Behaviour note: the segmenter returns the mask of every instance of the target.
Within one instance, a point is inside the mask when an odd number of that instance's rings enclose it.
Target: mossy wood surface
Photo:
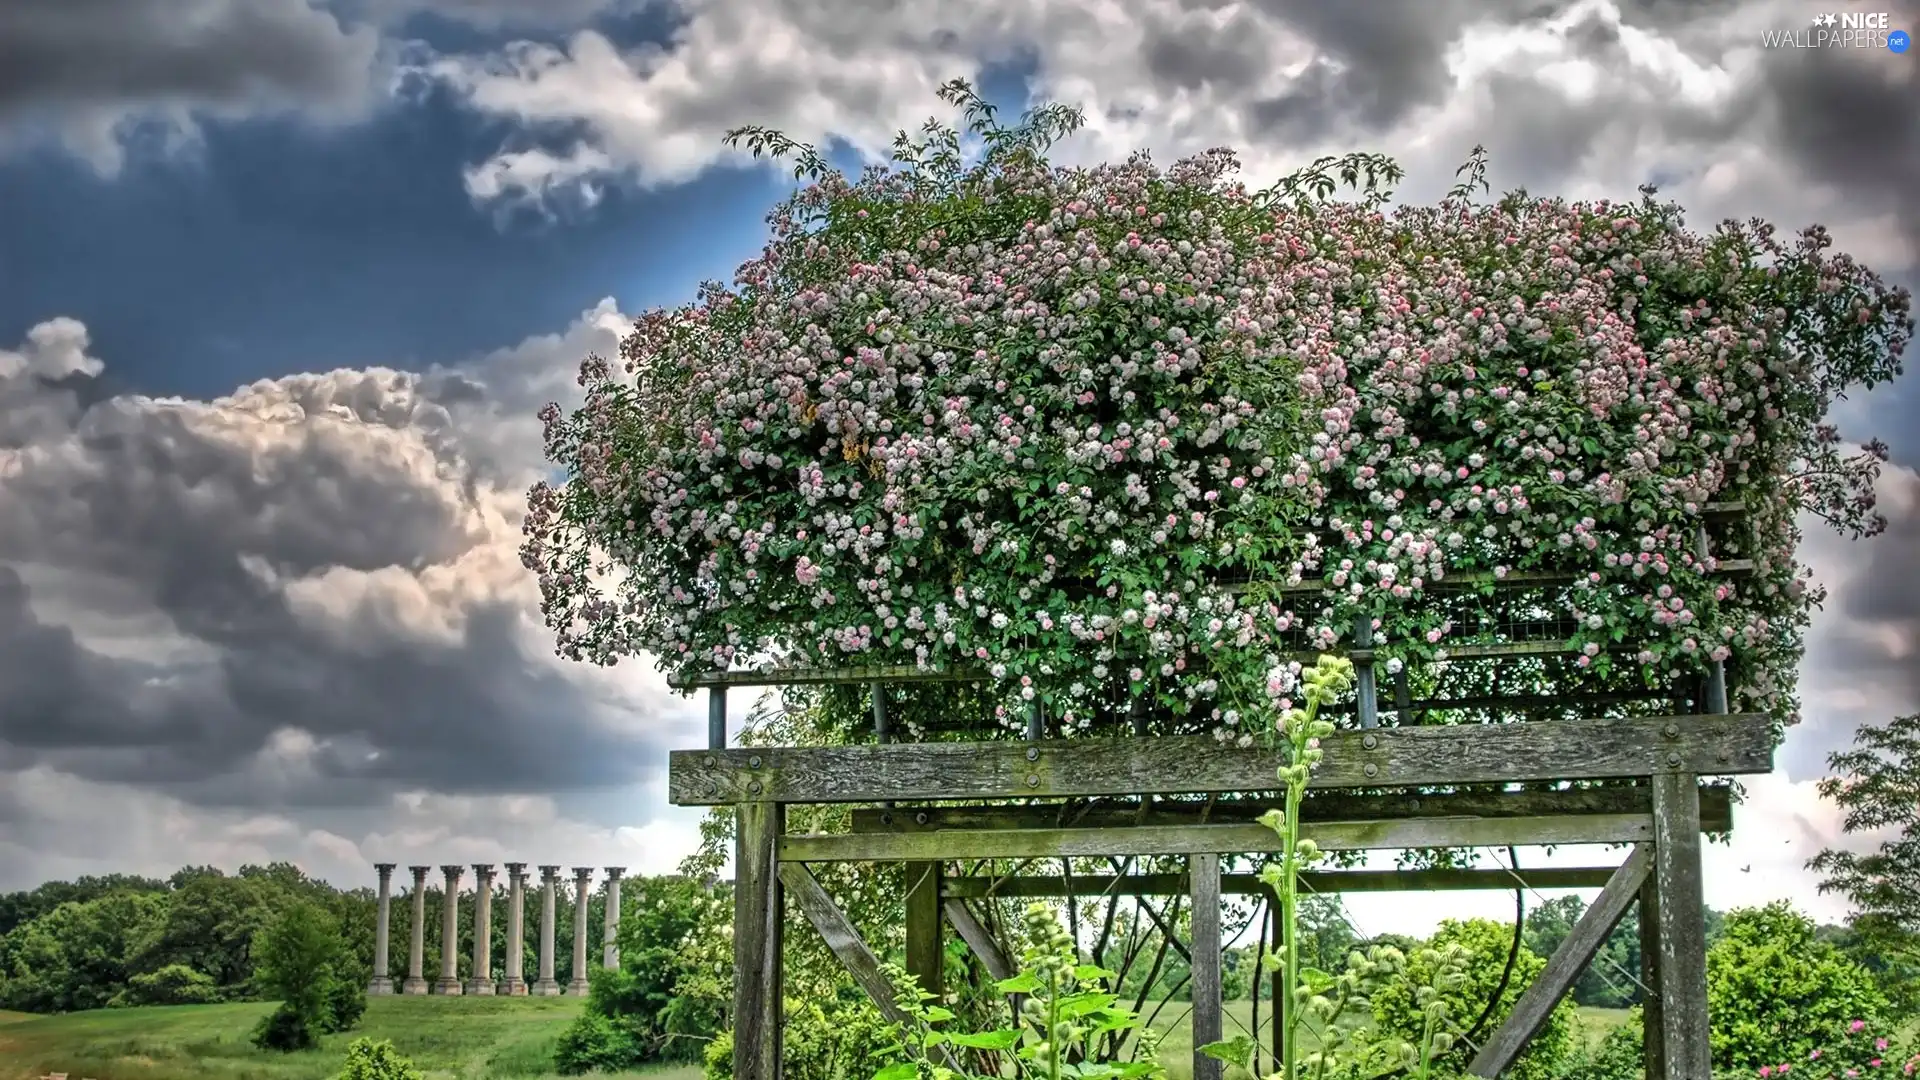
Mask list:
[[[1165,737],[676,751],[670,755],[669,796],[675,805],[713,805],[744,802],[827,803],[1270,792],[1284,752],[1228,745],[1204,736]],[[1772,721],[1758,713],[1439,727],[1393,728],[1336,732],[1321,742],[1326,755],[1311,783],[1318,789],[1626,778],[1673,772],[1712,775],[1756,774],[1771,771],[1774,742]]]

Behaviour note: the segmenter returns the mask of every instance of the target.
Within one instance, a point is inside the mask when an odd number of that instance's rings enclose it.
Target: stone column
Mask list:
[[[434,988],[436,993],[444,995],[462,995],[463,989],[457,974],[458,944],[458,899],[463,867],[457,864],[441,865],[445,880],[443,900],[442,963],[441,974]]]
[[[624,867],[607,867],[608,880],[606,892],[604,941],[603,948],[603,966],[610,970],[619,969],[619,953],[618,934],[621,912],[620,885]]]
[[[587,946],[590,880],[594,870],[590,867],[575,867],[575,909],[573,923],[573,954],[572,975],[567,992],[572,995],[581,996],[587,994],[589,987],[587,972]]]
[[[425,902],[426,879],[431,868],[427,866],[409,866],[413,879],[411,902],[411,917],[408,974],[401,988],[402,993],[408,995],[426,995],[430,986],[424,977],[424,935],[426,915]]]
[[[524,996],[529,992],[523,976],[525,863],[505,863],[509,876],[508,920],[504,978],[501,993],[511,996]]]
[[[530,992],[536,996],[553,996],[561,993],[555,977],[556,913],[556,897],[560,865],[544,865],[539,868],[542,875],[542,902],[540,935],[538,953],[538,978]]]
[[[492,884],[495,872],[493,864],[474,864],[476,879],[476,892],[474,906],[473,964],[466,990],[468,995],[493,996],[496,990],[491,971],[491,914]]]
[[[396,864],[375,864],[378,875],[377,909],[372,978],[367,992],[372,996],[384,996],[393,994],[394,987],[388,972],[390,933],[391,878]]]

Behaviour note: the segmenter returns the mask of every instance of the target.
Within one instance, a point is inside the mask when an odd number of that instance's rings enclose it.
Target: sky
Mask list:
[[[666,750],[703,745],[704,703],[672,694],[644,659],[606,670],[559,661],[516,553],[525,489],[544,472],[536,409],[572,399],[579,360],[609,354],[638,313],[682,302],[756,252],[788,177],[725,149],[727,128],[764,123],[856,162],[940,110],[936,86],[966,76],[1008,107],[1055,100],[1084,107],[1089,125],[1060,151],[1074,163],[1235,147],[1256,184],[1327,153],[1383,149],[1406,165],[1405,200],[1437,198],[1476,143],[1488,147],[1495,189],[1623,199],[1653,181],[1702,228],[1727,217],[1828,225],[1841,248],[1910,287],[1920,274],[1920,53],[1875,48],[1762,49],[1763,31],[1800,30],[1826,10],[1887,10],[1892,26],[1920,30],[1920,0],[1250,0],[897,0],[850,9],[817,0],[11,0],[0,7],[0,890],[81,874],[288,859],[345,887],[372,884],[372,863],[530,861],[668,871],[696,844],[699,813],[665,804]],[[1840,833],[1813,786],[1858,725],[1920,710],[1920,381],[1910,377],[1839,405],[1834,418],[1850,441],[1884,438],[1894,457],[1879,486],[1888,532],[1853,543],[1810,523],[1804,556],[1830,591],[1801,671],[1807,714],[1738,811],[1732,845],[1708,850],[1708,900],[1719,908],[1785,897],[1826,919],[1845,914],[1802,865]],[[1362,930],[1419,932],[1443,915],[1510,913],[1511,899],[1483,894],[1355,901]],[[1523,865],[1617,860],[1617,853],[1521,851]]]

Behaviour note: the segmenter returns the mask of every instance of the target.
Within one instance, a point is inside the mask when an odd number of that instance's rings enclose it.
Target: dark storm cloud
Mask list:
[[[1259,0],[1257,6],[1311,41],[1318,52],[1306,71],[1286,92],[1253,105],[1252,117],[1274,133],[1296,138],[1312,138],[1342,123],[1376,132],[1395,125],[1417,107],[1435,102],[1449,83],[1445,49],[1475,12],[1474,6],[1457,0],[1404,0],[1358,4],[1331,4],[1308,0]]]
[[[264,96],[297,103],[346,101],[362,94],[377,42],[372,31],[344,28],[332,15],[296,0],[9,0],[0,6],[0,112],[36,106],[56,107],[162,103],[254,105]]]
[[[1902,700],[1920,706],[1920,501],[1903,509],[1885,509],[1889,522],[1886,534],[1862,545],[1856,554],[1859,570],[1829,599],[1828,610],[1832,616],[1853,622],[1861,640],[1838,661],[1870,685],[1884,687]]]
[[[1902,231],[1916,266],[1920,266],[1920,210],[1913,201],[1920,190],[1920,86],[1920,66],[1880,50],[1795,50],[1773,53],[1760,71],[1772,129],[1770,136],[1788,163],[1809,180],[1839,189],[1858,200],[1854,208],[1893,216]],[[1920,4],[1909,4],[1894,26],[1920,27]]]
[[[203,805],[352,804],[411,787],[449,793],[553,793],[632,783],[663,763],[667,722],[629,701],[600,700],[592,682],[571,678],[527,631],[528,581],[513,560],[516,496],[463,458],[448,407],[470,408],[486,390],[476,379],[427,380],[459,391],[444,405],[425,396],[423,379],[394,372],[342,372],[261,382],[217,402],[168,402],[121,397],[81,406],[76,396],[25,375],[0,379],[0,401],[26,398],[38,406],[0,409],[0,443],[27,446],[0,460],[0,754],[12,769],[43,763],[78,777],[159,787]],[[89,641],[88,626],[125,625],[144,605],[182,655],[129,657]],[[287,756],[275,738],[290,728],[309,741]]]

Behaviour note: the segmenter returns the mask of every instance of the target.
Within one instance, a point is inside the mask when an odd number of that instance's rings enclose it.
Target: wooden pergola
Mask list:
[[[810,868],[820,862],[906,863],[907,969],[930,991],[942,989],[945,928],[951,926],[994,978],[1011,969],[969,904],[987,896],[1190,895],[1194,1046],[1222,1039],[1220,898],[1263,889],[1251,875],[1222,874],[1222,855],[1272,853],[1277,836],[1254,818],[1279,803],[1275,777],[1286,752],[1241,748],[1202,736],[1149,736],[1138,712],[1134,736],[1054,739],[1037,709],[1022,740],[899,743],[891,738],[886,688],[901,682],[984,680],[983,672],[874,667],[715,673],[673,681],[709,693],[709,747],[670,754],[669,793],[674,805],[736,807],[734,1075],[742,1080],[776,1080],[781,1074],[782,936],[787,903],[801,912],[886,1015],[899,1016],[877,958]],[[1530,870],[1322,871],[1309,876],[1318,891],[1601,887],[1601,893],[1500,1027],[1476,1046],[1471,1073],[1494,1078],[1515,1061],[1638,899],[1649,1080],[1705,1080],[1709,1075],[1701,834],[1731,831],[1729,789],[1700,780],[1772,771],[1775,729],[1766,715],[1730,713],[1722,665],[1709,664],[1696,685],[1671,692],[1669,715],[1420,727],[1418,716],[1434,709],[1498,707],[1500,701],[1414,701],[1403,672],[1389,682],[1400,726],[1382,726],[1368,623],[1360,624],[1346,653],[1356,665],[1356,727],[1328,736],[1303,809],[1304,832],[1326,852],[1578,844],[1626,845],[1629,854],[1618,866]],[[726,694],[730,688],[850,683],[872,687],[874,742],[827,747],[728,747]],[[1060,877],[949,875],[946,866],[959,860],[1167,856],[1185,858],[1185,873]],[[790,834],[785,808],[798,804],[856,804],[850,833]],[[1452,650],[1450,660],[1491,661],[1572,651],[1556,643],[1509,641]],[[1195,1053],[1195,1080],[1219,1080],[1219,1062]],[[1751,565],[1723,559],[1715,572],[1740,575]],[[1709,506],[1707,519],[1736,517],[1737,507]],[[1556,574],[1531,574],[1525,584],[1552,584]]]

